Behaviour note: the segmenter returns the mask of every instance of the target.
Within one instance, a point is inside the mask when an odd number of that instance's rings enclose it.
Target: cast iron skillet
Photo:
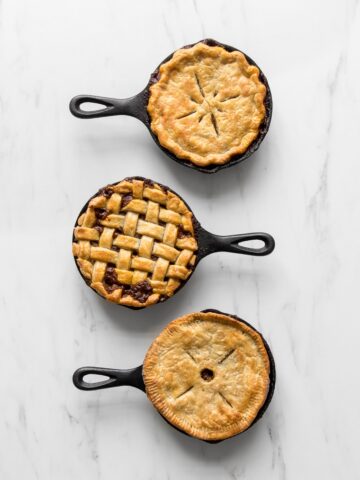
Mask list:
[[[73,115],[79,118],[86,119],[119,115],[127,115],[135,117],[144,123],[148,129],[158,147],[171,159],[183,165],[205,173],[214,173],[220,170],[237,164],[249,157],[258,149],[266,134],[269,128],[272,114],[272,98],[269,86],[266,77],[257,65],[251,58],[244,54],[249,64],[253,65],[259,68],[260,74],[259,78],[266,87],[267,93],[264,101],[266,111],[264,120],[260,128],[259,135],[244,153],[233,157],[230,161],[222,165],[212,165],[204,167],[198,166],[187,160],[179,158],[161,145],[158,140],[157,136],[153,133],[150,127],[151,121],[147,111],[147,106],[150,94],[149,89],[152,85],[158,81],[158,75],[160,66],[170,60],[175,52],[173,53],[163,60],[163,61],[152,74],[146,87],[138,94],[132,97],[125,99],[116,99],[98,96],[88,95],[79,95],[73,98],[70,103],[70,110]],[[206,39],[181,48],[190,48],[198,43],[202,42],[210,46],[219,46],[230,52],[239,50],[233,47],[218,42],[212,39]],[[92,111],[88,111],[81,109],[81,105],[85,103],[91,103],[101,105],[106,107],[101,109]]]
[[[205,230],[200,224],[193,214],[193,223],[195,235],[198,245],[198,250],[196,253],[196,260],[190,276],[184,281],[175,292],[174,295],[182,288],[192,275],[200,260],[210,254],[217,252],[229,252],[255,256],[262,256],[269,255],[275,249],[275,239],[269,234],[260,232],[254,233],[247,233],[243,234],[222,236],[213,234]],[[180,195],[170,188],[159,183],[139,176],[125,178],[124,180],[141,180],[157,184],[166,190],[170,191],[179,197],[185,204],[190,211],[192,211],[188,204],[184,201]],[[253,248],[239,245],[250,240],[260,240],[265,244],[259,248]],[[75,223],[74,228],[77,226],[78,218],[85,212],[90,201],[100,193],[105,187],[100,190],[88,200],[80,212]],[[87,285],[90,286],[85,278],[82,274],[74,256],[76,267]],[[136,310],[145,307],[137,307],[121,305]],[[166,297],[156,303],[160,303],[167,300],[172,297]],[[120,182],[116,182],[110,185],[115,185]],[[74,232],[72,241],[75,241]]]
[[[79,390],[89,391],[110,388],[120,386],[131,386],[139,389],[146,393],[146,388],[143,379],[142,372],[143,364],[135,368],[126,370],[122,369],[116,369],[93,367],[83,367],[76,370],[73,375],[73,383]],[[227,315],[247,325],[257,332],[261,336],[268,354],[270,365],[270,379],[268,395],[264,404],[259,411],[253,422],[248,428],[252,427],[263,415],[267,409],[271,401],[274,391],[276,379],[276,375],[275,364],[273,356],[269,346],[261,334],[253,327],[249,323],[234,315],[224,313],[214,309],[206,309],[201,312],[212,312]],[[109,377],[108,379],[96,382],[85,382],[84,377],[89,374],[93,374],[101,376]],[[190,436],[189,434],[175,426],[161,415],[168,424],[185,435]],[[218,443],[224,440],[209,441],[205,440],[208,443]]]

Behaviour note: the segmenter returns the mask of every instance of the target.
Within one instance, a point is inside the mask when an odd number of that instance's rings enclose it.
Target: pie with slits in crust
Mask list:
[[[171,322],[155,340],[148,350],[143,367],[143,376],[148,397],[163,416],[173,425],[192,436],[209,441],[222,440],[242,432],[251,426],[267,399],[270,386],[270,362],[267,350],[260,334],[247,324],[228,315],[209,311],[189,314]]]
[[[229,162],[233,156],[243,154],[257,137],[266,114],[265,104],[266,88],[259,78],[260,72],[256,66],[249,64],[244,54],[238,51],[230,52],[220,46],[211,46],[201,42],[189,48],[183,48],[175,52],[171,59],[160,66],[157,80],[150,88],[150,97],[148,103],[148,111],[151,121],[151,129],[156,135],[161,145],[181,159],[187,160],[198,166],[220,165]]]
[[[106,299],[119,304],[137,308],[149,306],[170,297],[191,274],[196,258],[197,242],[194,230],[192,213],[181,199],[168,188],[149,180],[133,177],[103,188],[88,203],[75,224],[73,239],[73,253],[82,276],[90,286]]]

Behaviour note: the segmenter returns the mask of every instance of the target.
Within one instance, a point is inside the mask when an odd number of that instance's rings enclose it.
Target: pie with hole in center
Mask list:
[[[103,297],[113,302],[131,307],[142,308],[167,299],[184,283],[191,274],[196,259],[197,241],[195,236],[192,213],[181,199],[168,188],[149,180],[138,177],[133,177],[103,188],[87,204],[83,212],[78,218],[73,234],[73,253],[80,271],[86,282]]]
[[[266,88],[259,78],[260,71],[256,66],[250,65],[244,54],[238,51],[230,52],[219,46],[210,46],[201,42],[193,46],[176,51],[170,60],[161,65],[159,71],[159,79],[150,88],[150,96],[147,109],[151,119],[151,129],[156,135],[161,145],[178,157],[189,161],[198,166],[220,165],[229,162],[233,156],[243,154],[257,137],[266,114],[265,105]]]
[[[147,395],[158,410],[170,423],[192,436],[209,441],[221,440],[243,432],[253,423],[267,398],[270,386],[270,360],[261,335],[249,325],[228,315],[209,311],[189,314],[173,321],[160,333],[148,350],[143,367],[143,374]]]

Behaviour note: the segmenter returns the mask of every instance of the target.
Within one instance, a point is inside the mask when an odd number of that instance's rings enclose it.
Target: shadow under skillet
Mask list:
[[[168,160],[164,153],[160,153],[165,157],[161,159],[159,153],[157,153],[161,161],[161,166],[158,166],[159,171],[166,169],[179,183],[181,187],[176,187],[186,199],[187,192],[191,192],[201,198],[208,198],[211,191],[211,197],[218,199],[221,207],[222,197],[230,192],[234,192],[257,181],[261,185],[262,181],[266,181],[265,176],[265,172],[267,165],[267,159],[270,155],[270,148],[269,141],[265,140],[262,148],[255,152],[251,158],[247,159],[230,169],[225,169],[220,171],[213,175],[204,175],[200,172],[189,169],[184,169],[176,163]],[[155,156],[155,150],[158,150],[155,145],[148,146],[152,152],[152,156]]]
[[[173,428],[169,428],[169,426],[159,414],[155,411],[152,421],[156,423],[154,426],[154,431],[158,432],[157,437],[162,437],[160,442],[167,445],[172,444],[179,448],[186,454],[203,461],[205,460],[207,464],[217,464],[224,459],[228,460],[232,457],[236,457],[237,465],[246,464],[246,460],[250,455],[249,450],[258,449],[261,442],[268,434],[267,425],[264,417],[246,431],[217,443],[204,442],[199,440]]]
[[[135,310],[126,308],[121,308],[117,305],[95,294],[91,296],[97,301],[100,308],[107,320],[119,330],[124,330],[135,333],[154,331],[159,333],[161,329],[171,321],[191,311],[198,311],[202,309],[194,305],[198,305],[196,298],[199,283],[205,281],[200,272],[194,272],[186,286],[165,302],[156,304],[139,310]],[[213,306],[213,303],[209,299],[208,306]]]
[[[146,165],[138,159],[133,162],[131,175],[137,174],[168,185],[176,190],[171,178],[175,178],[179,184],[178,189],[184,198],[189,192],[201,198],[216,198],[221,202],[223,196],[256,182],[260,185],[264,180],[268,158],[270,154],[270,144],[269,139],[265,139],[261,149],[257,150],[251,157],[230,168],[222,170],[213,175],[205,175],[193,169],[184,168],[177,163],[170,160],[149,137],[140,135],[133,130],[134,125],[126,125],[120,129],[117,123],[125,120],[120,116],[113,128],[100,129],[100,134],[95,133],[91,135],[85,134],[81,139],[87,146],[91,145],[92,150],[96,153],[96,158],[104,165],[113,161],[113,151],[118,152],[118,170],[109,177],[109,184],[123,177],[122,168],[128,161],[125,151],[129,150],[136,151],[136,155],[147,160]],[[171,177],[164,180],[163,172],[167,173],[166,177]]]
[[[268,440],[269,432],[269,411],[255,424],[246,431],[218,443],[209,443],[187,435],[182,432],[170,427],[167,421],[159,414],[143,392],[126,386],[127,391],[114,389],[113,391],[109,390],[106,395],[102,395],[100,405],[98,400],[92,399],[86,400],[87,409],[100,411],[101,418],[103,425],[116,423],[124,424],[128,409],[131,408],[132,416],[137,410],[141,411],[141,417],[146,423],[143,428],[150,429],[158,445],[165,445],[169,448],[180,449],[184,455],[188,456],[211,465],[220,465],[218,462],[236,460],[237,465],[246,465],[247,459],[256,452],[260,455],[260,445],[262,449],[264,440]],[[273,396],[272,407],[277,400]]]
[[[214,254],[212,258],[206,258],[203,265],[199,265],[198,271],[193,274],[185,286],[165,302],[137,310],[120,308],[115,304],[106,300],[93,292],[89,292],[89,294],[107,321],[118,331],[127,331],[131,334],[154,332],[154,337],[171,321],[188,313],[222,306],[214,295],[214,283],[209,280],[209,276],[217,279],[217,283],[221,290],[225,289],[230,283],[234,281],[234,277],[229,278],[229,268],[220,268],[216,256],[225,254]],[[258,275],[251,266],[243,265],[236,273],[236,281],[242,280],[246,284],[257,279]],[[233,294],[240,300],[242,295],[248,297],[249,289],[238,283],[229,288],[228,311],[233,301]],[[262,272],[261,276],[267,288],[271,290],[273,285],[270,273]],[[211,295],[204,295],[203,283],[205,283],[205,293],[209,291]],[[209,262],[206,269],[205,262]],[[82,284],[80,288],[87,288]],[[234,310],[234,314],[241,313]],[[254,292],[249,293],[255,296]]]

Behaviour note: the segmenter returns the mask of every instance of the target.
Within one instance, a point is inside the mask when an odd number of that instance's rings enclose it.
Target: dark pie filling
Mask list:
[[[182,226],[183,225],[179,225],[178,229],[177,236],[179,239],[187,237],[191,237],[192,236],[190,232],[185,231]]]
[[[157,70],[151,74],[150,79],[150,83],[153,84],[158,82],[160,78],[161,75],[160,74],[159,70]]]
[[[153,290],[151,286],[147,280],[145,280],[133,285],[124,285],[123,288],[123,294],[132,296],[133,298],[137,300],[141,303],[145,303],[149,297],[153,292]]]
[[[118,281],[116,273],[114,267],[107,267],[103,282],[104,282],[104,286],[108,293],[111,293],[117,289],[122,288],[123,292],[123,296],[130,296],[141,303],[145,303],[149,297],[153,293],[153,289],[147,280],[141,281],[134,285],[128,285],[122,284]]]
[[[116,273],[114,267],[107,267],[103,281],[104,283],[105,289],[110,292],[114,291],[115,290],[120,287],[120,283],[118,281]]]
[[[125,208],[133,199],[133,197],[130,193],[125,195],[122,198],[121,208]]]
[[[108,211],[106,209],[100,208],[95,208],[94,210],[97,218],[103,220],[108,216]]]
[[[105,196],[103,197],[110,198],[113,193],[113,191],[111,187],[109,185],[108,187],[104,187],[104,188],[99,190],[98,195]]]
[[[152,180],[148,179],[144,179],[143,182],[144,180],[144,185],[148,187],[154,187],[155,185],[155,184]],[[140,178],[141,180],[141,177]]]

